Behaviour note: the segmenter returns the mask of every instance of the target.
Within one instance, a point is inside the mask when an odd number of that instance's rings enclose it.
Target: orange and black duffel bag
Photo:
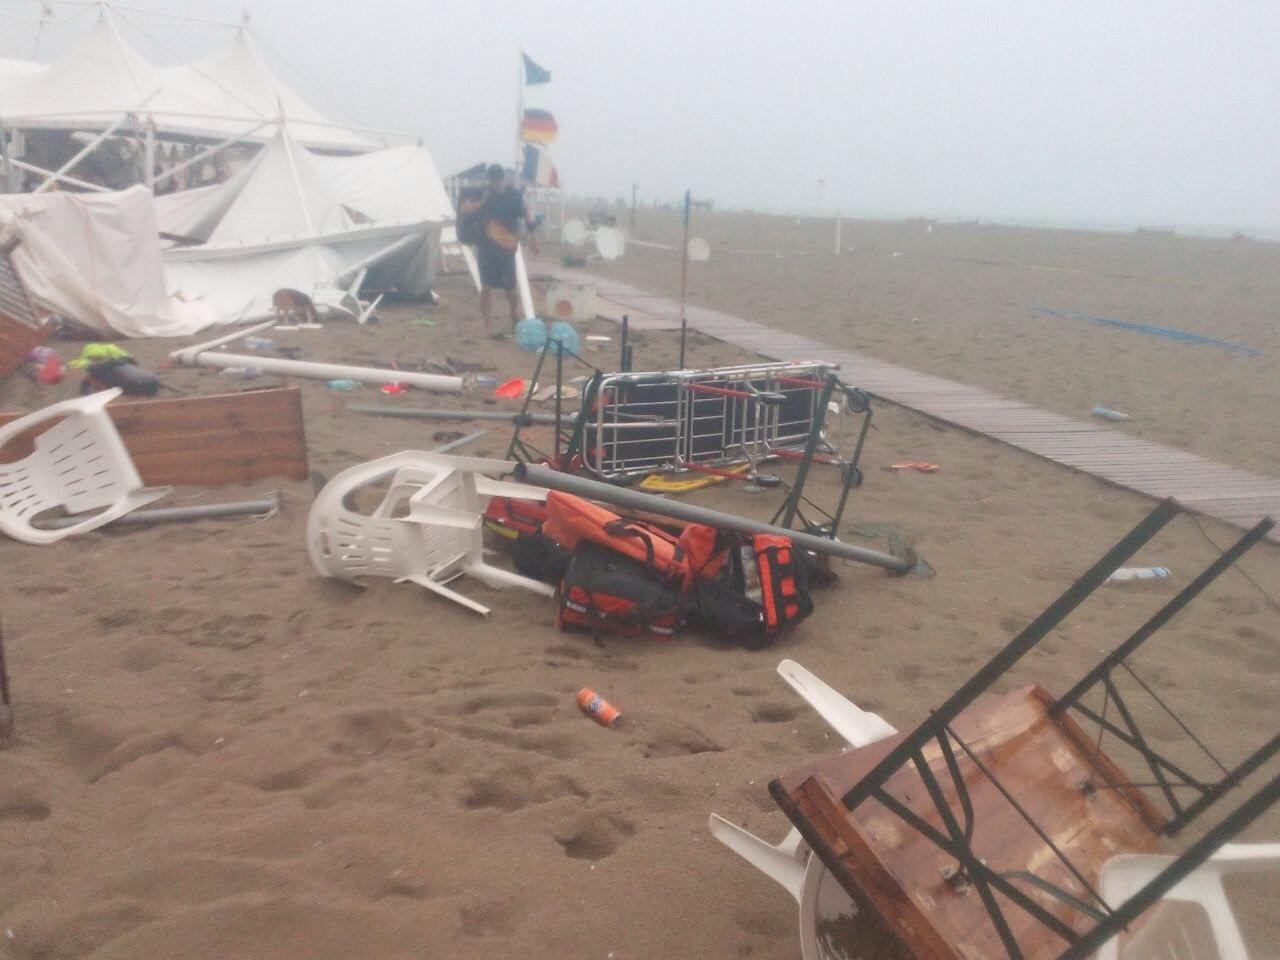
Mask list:
[[[779,535],[742,536],[736,546],[727,549],[725,562],[716,576],[693,580],[691,591],[698,617],[711,631],[748,649],[763,649],[812,613],[814,608],[809,593],[809,583],[814,563],[806,552],[794,546],[790,538]]]
[[[669,641],[687,620],[692,607],[673,582],[642,562],[584,538],[574,548],[559,590],[559,624],[562,629],[581,628],[596,634],[611,633],[627,636],[647,636]]]
[[[542,531],[549,512],[544,502],[504,496],[492,496],[486,509],[483,520],[485,528],[508,543],[516,570],[525,576],[552,584],[558,583],[568,565],[570,552],[558,544]]]
[[[655,525],[622,517],[602,506],[572,495],[553,490],[547,494],[547,515],[542,532],[567,549],[574,549],[582,542],[592,542],[642,563],[661,577],[672,582],[683,582],[686,573],[685,548],[678,537]]]

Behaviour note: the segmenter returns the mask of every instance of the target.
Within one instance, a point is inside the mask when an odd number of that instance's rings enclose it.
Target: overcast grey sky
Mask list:
[[[530,89],[529,103],[553,111],[562,131],[552,150],[568,193],[622,196],[637,181],[644,196],[674,198],[687,186],[725,206],[811,212],[818,203],[818,180],[826,179],[823,207],[857,213],[1280,228],[1280,3],[1270,2],[941,2],[828,0],[799,4],[699,0],[577,3],[542,0],[249,0],[253,27],[331,96],[316,103],[344,119],[417,132],[426,138],[444,174],[480,160],[508,159],[513,153],[517,52],[521,46],[553,73],[553,83]],[[240,0],[188,0],[167,9],[235,18]]]

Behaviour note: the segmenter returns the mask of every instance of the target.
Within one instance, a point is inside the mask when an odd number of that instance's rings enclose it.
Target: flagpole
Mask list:
[[[687,189],[684,198],[683,218],[684,222],[684,240],[681,250],[680,321],[681,325],[678,369],[685,370],[685,361],[687,330],[686,301],[690,211],[691,199],[691,191]]]
[[[523,98],[523,91],[525,86],[524,55],[523,47],[519,49],[517,74],[518,82],[517,115],[514,164],[513,168],[516,188],[519,189],[521,178],[521,168],[523,156],[523,121],[524,117]]]

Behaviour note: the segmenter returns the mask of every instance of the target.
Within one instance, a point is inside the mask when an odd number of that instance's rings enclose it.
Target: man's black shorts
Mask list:
[[[482,286],[486,288],[508,290],[515,286],[515,251],[508,251],[491,242],[482,242],[475,247]]]

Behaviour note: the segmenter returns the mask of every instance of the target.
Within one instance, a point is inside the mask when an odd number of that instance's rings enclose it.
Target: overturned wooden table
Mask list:
[[[1031,686],[1000,696],[987,696],[973,703],[952,722],[950,759],[938,741],[925,746],[920,753],[973,853],[1013,891],[1078,935],[1095,924],[1095,897],[1101,865],[1118,851],[1148,851],[1156,845],[1161,814],[1067,714],[1050,715],[1051,696],[1039,686]],[[911,956],[927,960],[972,960],[1007,956],[999,927],[984,900],[994,897],[1014,942],[1027,959],[1057,957],[1067,944],[1053,923],[1017,907],[1007,891],[968,872],[960,859],[911,824],[912,815],[948,838],[952,831],[916,766],[901,766],[871,798],[849,811],[840,799],[906,738],[901,734],[868,746],[814,762],[772,781],[769,788],[778,804],[862,910],[878,918]],[[1075,868],[1054,854],[1054,845]],[[1046,881],[1058,889],[1054,894],[1041,884]]]

